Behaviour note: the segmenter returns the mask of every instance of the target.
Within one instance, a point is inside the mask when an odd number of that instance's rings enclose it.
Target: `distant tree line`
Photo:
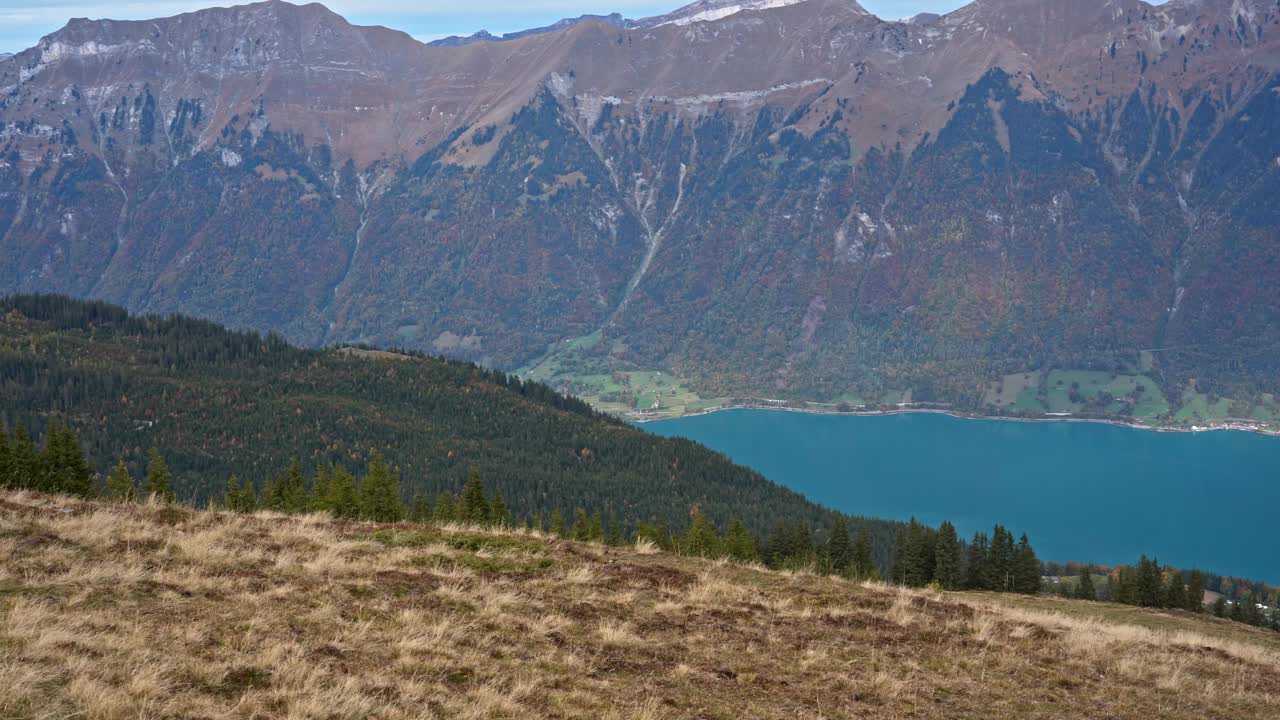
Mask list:
[[[1157,609],[1181,610],[1198,614],[1208,612],[1218,617],[1280,631],[1280,590],[1258,583],[1241,591],[1232,599],[1216,591],[1214,601],[1206,606],[1205,597],[1209,578],[1216,580],[1221,587],[1221,577],[1194,569],[1186,571],[1169,566],[1162,567],[1156,559],[1142,555],[1135,565],[1109,568],[1079,564],[1074,574],[1049,573],[1046,591],[1075,599],[1110,602]]]

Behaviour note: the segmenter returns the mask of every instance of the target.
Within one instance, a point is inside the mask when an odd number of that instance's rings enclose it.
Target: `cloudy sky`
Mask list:
[[[633,18],[661,14],[686,4],[689,0],[464,0],[320,0],[326,5],[354,23],[383,25],[402,30],[424,40],[487,29],[495,34],[549,24],[563,17],[573,17],[586,13],[605,14],[616,11]],[[127,19],[146,19],[177,14],[215,5],[242,4],[236,0],[0,0],[0,52],[15,52],[32,46],[43,36],[59,28],[71,17]],[[964,0],[861,0],[864,7],[884,18],[898,18],[925,11],[944,12],[964,4]]]

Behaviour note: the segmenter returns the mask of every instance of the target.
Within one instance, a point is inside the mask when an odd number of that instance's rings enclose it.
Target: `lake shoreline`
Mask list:
[[[627,419],[637,424],[641,424],[708,415],[719,412],[737,410],[768,410],[806,414],[851,417],[876,417],[921,414],[941,415],[964,420],[987,420],[1007,422],[1040,423],[1088,423],[1165,433],[1242,432],[1280,438],[1280,431],[1260,428],[1229,426],[1193,426],[1189,428],[1146,424],[1140,422],[1106,418],[1064,417],[1027,417],[987,415],[937,408],[902,408],[883,410],[857,410],[843,411],[832,409],[787,407],[769,404],[735,404],[659,417],[646,416],[642,414],[628,414]]]

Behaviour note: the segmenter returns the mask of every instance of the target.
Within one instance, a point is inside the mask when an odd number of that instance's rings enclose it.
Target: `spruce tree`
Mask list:
[[[478,469],[472,467],[469,478],[463,489],[460,505],[458,509],[458,520],[465,522],[482,525],[487,524],[489,520],[491,512]]]
[[[682,554],[710,558],[717,557],[721,554],[719,541],[715,525],[695,506],[691,512],[691,522],[680,548]]]
[[[585,510],[580,508],[575,511],[575,517],[573,526],[570,532],[570,536],[574,539],[580,541],[586,541],[590,540],[591,530],[590,522]]]
[[[44,440],[44,447],[39,457],[40,472],[33,488],[43,492],[60,492],[63,479],[63,460],[64,456],[63,437],[60,424],[54,419],[50,419]]]
[[[967,556],[965,580],[965,588],[973,590],[989,589],[988,582],[990,575],[987,565],[989,549],[989,540],[986,534],[981,532],[976,532],[969,544]]]
[[[611,511],[609,516],[608,525],[608,531],[605,540],[606,544],[615,547],[625,544],[624,534],[620,523],[615,513]]]
[[[603,520],[600,512],[597,511],[592,514],[588,534],[588,540],[594,542],[603,542],[604,536]]]
[[[900,585],[905,583],[907,574],[909,532],[905,526],[899,525],[895,534],[894,559],[891,571],[891,582]]]
[[[500,490],[495,490],[490,510],[489,523],[496,527],[505,527],[510,525],[511,521],[511,514],[505,502]]]
[[[240,482],[239,500],[237,511],[248,514],[254,513],[258,510],[259,500],[255,484],[250,480]]]
[[[224,494],[223,507],[230,511],[237,512],[241,512],[241,508],[242,500],[239,480],[236,474],[233,473],[228,480],[226,486]]]
[[[878,579],[879,573],[874,561],[870,533],[866,525],[862,525],[859,529],[852,550],[850,569],[850,575],[856,579],[869,580]]]
[[[455,500],[452,494],[447,492],[441,492],[437,496],[434,513],[435,522],[442,524],[451,523],[457,521],[457,510]]]
[[[1093,601],[1097,599],[1096,592],[1088,564],[1082,567],[1078,586],[1076,589],[1075,598],[1082,600]]]
[[[1150,559],[1142,555],[1138,563],[1136,580],[1137,604],[1144,607],[1158,607],[1162,605],[1163,583],[1158,562]]]
[[[57,465],[58,469],[56,478],[51,478],[51,490],[84,498],[88,497],[92,494],[94,473],[85,458],[83,450],[77,437],[70,427],[63,425],[58,430],[60,437]]]
[[[1244,605],[1245,622],[1251,625],[1258,626],[1263,625],[1265,620],[1257,598],[1251,592],[1242,601]]]
[[[41,475],[40,460],[31,437],[24,424],[20,422],[15,427],[13,440],[11,447],[11,478],[9,486],[18,489],[35,489],[42,481]]]
[[[1193,569],[1190,574],[1186,596],[1186,603],[1185,607],[1188,611],[1201,614],[1204,610],[1204,601],[1205,583],[1203,575],[1198,569]]]
[[[308,495],[308,512],[333,512],[329,506],[329,499],[330,493],[329,488],[332,477],[333,468],[323,465],[318,467]]]
[[[359,496],[353,474],[344,467],[339,466],[332,471],[328,482],[326,508],[335,518],[349,520],[358,518],[361,512]]]
[[[565,519],[559,507],[553,509],[550,521],[550,532],[555,536],[563,538],[567,536],[567,531]]]
[[[310,501],[307,494],[306,483],[301,464],[297,458],[293,458],[284,476],[282,485],[279,491],[281,508],[283,512],[291,514],[300,514],[308,511],[310,507]]]
[[[1023,533],[1017,546],[1014,565],[1014,591],[1025,594],[1038,594],[1041,587],[1042,572],[1040,563],[1030,543],[1027,534]]]
[[[988,577],[986,583],[986,588],[1004,593],[1014,589],[1014,566],[1016,551],[1012,534],[1004,526],[996,525],[993,529],[986,570]]]
[[[1245,608],[1245,596],[1242,595],[1237,597],[1234,603],[1232,603],[1229,614],[1230,619],[1237,622],[1246,622],[1247,616]]]
[[[1167,584],[1164,591],[1164,607],[1175,609],[1184,609],[1187,605],[1187,589],[1184,583],[1183,577],[1180,571],[1174,570],[1169,573]]]
[[[1135,569],[1123,567],[1119,569],[1113,600],[1121,604],[1140,605],[1140,596],[1137,585]]]
[[[730,558],[739,562],[753,562],[759,559],[756,543],[740,517],[736,516],[732,520],[724,540],[724,553]]]
[[[107,482],[107,494],[110,499],[119,502],[128,502],[134,500],[136,492],[133,479],[130,474],[127,466],[123,460],[118,460],[108,475]]]
[[[842,516],[837,516],[833,522],[830,536],[826,544],[826,557],[831,570],[837,574],[845,574],[852,560],[852,551],[847,524]]]
[[[152,447],[149,453],[145,492],[148,496],[152,496],[165,501],[173,501],[175,496],[172,486],[172,476],[158,448]]]
[[[426,523],[431,519],[432,515],[430,504],[425,495],[419,494],[415,494],[409,508],[408,519],[415,523]]]
[[[363,518],[377,522],[396,522],[403,518],[404,506],[400,494],[399,481],[386,465],[380,452],[374,451],[371,458],[365,478],[361,482],[358,490],[360,513]]]
[[[8,432],[1,424],[0,426],[0,489],[4,489],[9,487],[12,480],[13,471],[12,467],[12,454]]]
[[[667,549],[671,548],[668,536],[659,526],[647,523],[640,523],[635,530],[635,541],[647,540],[658,548]]]
[[[952,590],[959,589],[962,583],[961,552],[959,540],[954,526],[949,522],[943,522],[938,531],[935,552],[934,570],[933,579],[945,589]]]
[[[936,553],[934,539],[934,532],[929,528],[919,523],[913,518],[910,522],[907,535],[906,565],[904,569],[904,581],[907,586],[921,587],[930,583],[934,576],[934,563]]]
[[[1212,605],[1212,613],[1215,617],[1224,618],[1227,616],[1227,602],[1223,596],[1219,595]]]

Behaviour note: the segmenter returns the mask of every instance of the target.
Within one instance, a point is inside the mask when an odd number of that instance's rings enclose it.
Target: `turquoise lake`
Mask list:
[[[959,419],[941,415],[839,416],[764,410],[733,410],[643,424],[645,429],[662,435],[687,437],[711,447],[818,502],[854,514],[897,519],[915,518],[933,525],[950,519],[966,538],[999,522],[1017,534],[1026,531],[1040,556],[1045,560],[1132,563],[1144,552],[1165,563],[1280,583],[1280,438],[1241,432],[1163,433],[1092,423],[1040,423]]]

